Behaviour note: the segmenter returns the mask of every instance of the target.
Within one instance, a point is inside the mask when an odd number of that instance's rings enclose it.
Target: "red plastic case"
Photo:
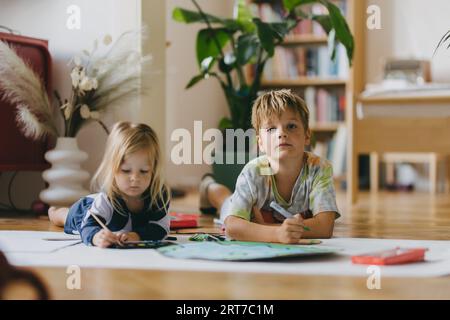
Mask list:
[[[195,214],[191,214],[179,213],[172,212],[170,213],[169,214],[171,219],[170,222],[170,229],[189,228],[193,228],[198,227],[198,225],[199,215]]]
[[[402,264],[415,262],[424,261],[425,251],[429,250],[426,248],[402,248],[398,247],[393,249],[360,255],[352,256],[352,263],[357,264],[384,265]]]

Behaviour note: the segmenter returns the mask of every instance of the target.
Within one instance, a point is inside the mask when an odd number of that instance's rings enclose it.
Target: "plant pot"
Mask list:
[[[52,164],[51,168],[43,172],[43,179],[49,183],[49,187],[40,193],[40,199],[51,206],[63,206],[68,207],[90,192],[83,187],[83,183],[89,179],[89,173],[81,168],[80,164],[85,161],[88,157],[87,153],[79,149],[76,138],[61,137],[57,139],[56,147],[45,154],[45,159]]]
[[[219,183],[224,185],[229,188],[233,193],[234,191],[236,182],[238,177],[245,165],[248,161],[250,153],[248,152],[242,152],[240,153],[243,157],[245,154],[245,159],[247,159],[246,163],[242,164],[236,162],[235,160],[232,164],[228,164],[223,160],[223,164],[217,163],[213,163],[212,167],[215,180]],[[217,157],[222,157],[224,160],[228,157],[236,159],[237,157],[237,153],[230,151],[223,152],[217,153]]]
[[[213,161],[212,168],[215,179],[218,183],[225,185],[229,189],[234,192],[236,182],[239,175],[247,163],[258,156],[256,137],[251,135],[243,140],[235,136],[236,132],[230,132],[228,138],[225,130],[223,133],[223,138],[224,144],[215,150],[215,151],[212,155]]]

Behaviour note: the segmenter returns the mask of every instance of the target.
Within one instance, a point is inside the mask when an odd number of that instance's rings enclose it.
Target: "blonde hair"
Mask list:
[[[119,203],[118,198],[122,195],[115,181],[115,176],[118,172],[126,156],[141,150],[147,151],[150,162],[152,175],[148,193],[144,197],[150,197],[151,203],[154,204],[160,203],[167,212],[167,206],[170,200],[169,189],[163,182],[162,173],[161,154],[158,139],[156,133],[147,124],[135,124],[128,122],[118,122],[114,126],[107,140],[105,152],[101,163],[91,181],[91,188],[94,190],[100,190],[106,193],[115,210],[122,214],[125,214]]]
[[[274,115],[280,117],[282,113],[289,109],[298,114],[304,127],[306,133],[309,129],[309,111],[307,106],[303,99],[289,89],[284,89],[280,90],[276,90],[265,93],[258,97],[255,101],[252,108],[252,124],[258,135],[261,128],[262,122],[272,118]]]

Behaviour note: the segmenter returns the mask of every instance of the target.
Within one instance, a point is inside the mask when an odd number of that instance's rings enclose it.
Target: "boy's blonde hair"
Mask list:
[[[152,204],[162,204],[166,212],[170,196],[168,187],[163,183],[162,172],[161,155],[158,139],[156,133],[147,124],[135,124],[128,122],[118,122],[114,126],[107,140],[105,152],[102,161],[91,182],[91,187],[93,190],[102,191],[106,193],[113,206],[119,213],[124,214],[124,213],[117,199],[122,195],[115,181],[115,176],[118,172],[126,156],[141,150],[146,151],[150,160],[150,168],[152,175],[148,193],[142,196],[150,198]]]
[[[288,108],[298,114],[304,127],[306,133],[309,129],[309,111],[307,106],[303,99],[289,89],[284,89],[280,90],[276,90],[265,93],[258,97],[253,104],[252,113],[252,124],[258,135],[263,122],[276,116],[280,117],[283,112]]]

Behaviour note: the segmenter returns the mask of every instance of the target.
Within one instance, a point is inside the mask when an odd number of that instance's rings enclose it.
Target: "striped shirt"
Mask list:
[[[221,217],[223,221],[230,215],[236,216],[249,221],[257,221],[253,208],[259,209],[265,215],[270,214],[270,220],[265,222],[282,222],[285,218],[273,210],[270,206],[271,201],[275,201],[291,213],[294,214],[300,213],[304,219],[311,218],[319,213],[328,211],[335,212],[336,219],[340,217],[336,203],[336,199],[331,165],[328,161],[317,156],[309,152],[305,152],[303,165],[294,185],[289,202],[283,199],[278,192],[274,175],[271,170],[267,156],[262,156],[252,160],[244,167],[237,180],[236,187],[234,192],[227,201],[227,205],[223,208],[225,212],[221,212]]]
[[[152,204],[149,198],[145,198],[143,209],[139,212],[131,212],[122,198],[117,199],[120,205],[120,212],[114,208],[106,193],[102,192],[96,194],[92,194],[82,198],[70,207],[64,228],[64,231],[69,234],[80,234],[82,241],[87,245],[92,245],[92,240],[95,234],[101,230],[102,228],[92,216],[91,213],[95,214],[108,228],[111,232],[135,232],[140,236],[141,240],[160,240],[166,237],[169,232],[170,218],[162,203]],[[165,200],[168,193],[164,193]]]

